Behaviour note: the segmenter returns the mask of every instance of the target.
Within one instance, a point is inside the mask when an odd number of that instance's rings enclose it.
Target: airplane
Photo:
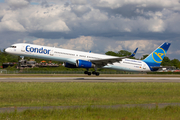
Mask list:
[[[5,49],[5,52],[16,55],[21,56],[36,58],[58,61],[59,61],[63,62],[63,66],[65,67],[72,68],[86,68],[86,71],[84,71],[84,75],[85,74],[91,75],[91,72],[89,72],[89,68],[94,68],[94,71],[92,71],[93,76],[94,75],[99,76],[99,72],[97,72],[97,68],[103,68],[119,70],[123,71],[140,72],[144,72],[157,71],[160,67],[160,65],[168,50],[171,43],[165,42],[162,44],[147,57],[143,60],[128,59],[130,58],[128,57],[132,57],[136,54],[138,47],[132,54],[132,55],[124,57],[118,57],[88,52],[84,52],[80,51],[59,48],[44,46],[37,45],[25,43],[20,43],[14,44],[9,47]]]

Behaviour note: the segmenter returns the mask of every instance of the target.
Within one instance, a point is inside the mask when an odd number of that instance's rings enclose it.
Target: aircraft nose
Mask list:
[[[5,51],[7,54],[9,52],[8,48],[6,48]]]

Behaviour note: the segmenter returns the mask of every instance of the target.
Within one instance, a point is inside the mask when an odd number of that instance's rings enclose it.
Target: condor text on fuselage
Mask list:
[[[49,52],[52,50],[47,49],[43,49],[43,47],[39,48],[35,48],[30,46],[31,45],[27,45],[26,48],[26,52],[32,52],[36,53],[49,54]]]

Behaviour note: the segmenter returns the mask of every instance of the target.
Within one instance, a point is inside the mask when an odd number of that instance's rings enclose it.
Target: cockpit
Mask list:
[[[16,48],[16,46],[11,46],[8,48]]]
[[[11,53],[17,51],[17,47],[18,48],[16,45],[12,45],[10,46],[4,50],[6,51],[4,52]]]

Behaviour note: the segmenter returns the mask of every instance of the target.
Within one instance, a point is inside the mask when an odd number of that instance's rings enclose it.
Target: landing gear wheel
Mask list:
[[[99,76],[99,72],[96,72],[95,75],[98,76]]]
[[[98,76],[99,76],[99,72],[93,71],[92,74]]]
[[[85,71],[84,70],[84,74],[91,75],[91,72]]]
[[[84,71],[84,74],[88,74],[88,71]]]
[[[88,75],[91,75],[91,72],[88,72]]]

